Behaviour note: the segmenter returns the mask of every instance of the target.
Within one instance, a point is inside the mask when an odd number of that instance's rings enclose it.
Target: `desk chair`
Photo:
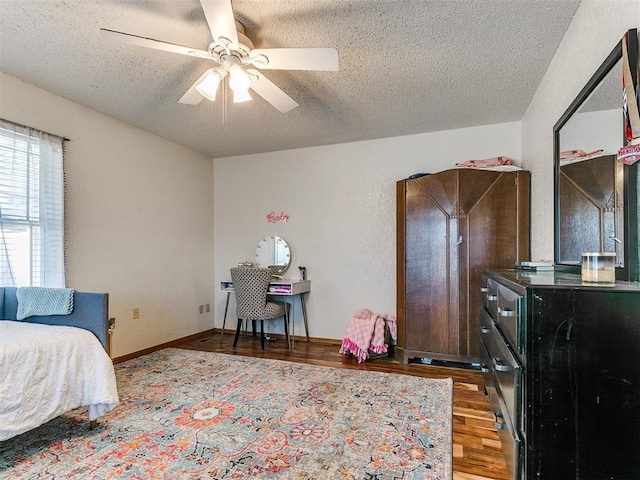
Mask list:
[[[255,323],[259,319],[261,326],[261,349],[265,350],[264,321],[284,317],[284,324],[286,340],[289,345],[289,304],[285,302],[273,302],[267,301],[267,292],[273,273],[272,268],[254,268],[243,267],[230,269],[236,300],[236,314],[238,321],[233,346],[236,348],[243,320],[251,320],[254,324],[253,330],[255,334]]]

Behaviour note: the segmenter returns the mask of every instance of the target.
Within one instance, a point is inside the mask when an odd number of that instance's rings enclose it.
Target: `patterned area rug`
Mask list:
[[[451,455],[452,381],[328,367],[170,348],[115,365],[121,405],[100,419],[97,429],[89,430],[86,409],[77,409],[27,433],[0,443],[0,478],[28,479],[239,479],[263,478],[304,479],[452,479]]]

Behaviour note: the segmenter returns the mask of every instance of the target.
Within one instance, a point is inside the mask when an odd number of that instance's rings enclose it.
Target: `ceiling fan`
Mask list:
[[[220,83],[228,76],[228,84],[233,92],[234,104],[250,100],[249,88],[254,91],[281,112],[285,113],[299,105],[283,91],[252,66],[262,70],[296,70],[339,71],[338,53],[335,48],[286,48],[254,49],[251,41],[244,33],[244,28],[234,17],[231,0],[200,0],[211,33],[206,50],[197,49],[107,29],[101,29],[102,35],[119,42],[211,60],[218,65],[206,70],[178,101],[183,104],[197,105],[205,98],[214,101]]]

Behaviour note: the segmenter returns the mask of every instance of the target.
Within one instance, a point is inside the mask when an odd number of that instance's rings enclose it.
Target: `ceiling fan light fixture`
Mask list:
[[[234,103],[239,103],[239,101],[243,101],[250,100],[251,98],[248,93],[251,83],[249,76],[240,66],[239,64],[235,64],[230,67],[229,87],[233,90],[235,99],[240,92],[244,93],[239,97],[244,99],[238,101],[234,100]]]
[[[200,83],[196,86],[196,90],[204,97],[212,101],[215,101],[216,95],[222,77],[215,69],[211,69],[204,77]]]
[[[234,91],[234,103],[240,103],[252,100],[252,98],[250,95],[248,90],[243,91],[241,90],[239,91]]]

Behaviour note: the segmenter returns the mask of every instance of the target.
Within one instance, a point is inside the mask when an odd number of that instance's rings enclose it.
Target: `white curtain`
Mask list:
[[[62,138],[0,119],[0,285],[65,287],[64,256],[64,191]]]

